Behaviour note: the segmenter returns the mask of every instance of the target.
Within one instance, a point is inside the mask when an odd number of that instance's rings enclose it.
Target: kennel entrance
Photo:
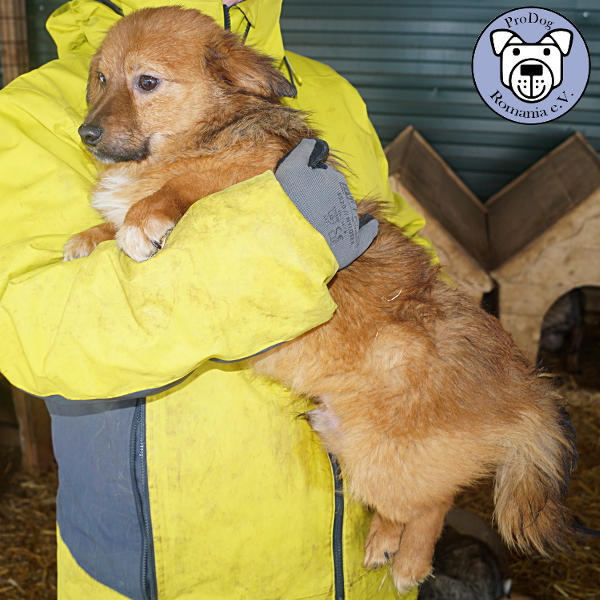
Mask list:
[[[574,379],[577,384],[588,387],[600,388],[600,286],[583,286],[572,290],[557,299],[547,311],[542,322],[538,355],[538,365],[548,368],[554,373]]]

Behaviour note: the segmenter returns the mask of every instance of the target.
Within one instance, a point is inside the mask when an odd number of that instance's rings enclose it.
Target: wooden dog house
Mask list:
[[[476,300],[496,282],[499,295],[499,316],[504,326],[532,360],[536,360],[542,324],[546,312],[558,298],[575,288],[586,286],[600,286],[600,158],[580,133],[574,134],[490,199],[484,207],[418,133],[409,126],[386,149],[390,166],[391,185],[429,220],[425,233],[433,242],[447,273],[466,288]]]
[[[491,262],[494,268],[490,273],[499,286],[499,308],[502,323],[512,334],[517,344],[524,348],[532,360],[536,359],[544,315],[556,300],[573,289],[586,286],[600,286],[600,158],[581,135],[576,133],[488,201]]]

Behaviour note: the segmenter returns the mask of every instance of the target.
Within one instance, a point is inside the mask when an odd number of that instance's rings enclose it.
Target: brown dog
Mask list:
[[[380,233],[368,251],[334,278],[329,289],[339,308],[329,322],[251,361],[256,371],[314,399],[320,406],[308,415],[327,449],[340,459],[353,494],[375,510],[366,546],[365,566],[374,567],[393,559],[393,576],[397,588],[403,592],[429,575],[434,545],[456,492],[482,477],[495,472],[496,519],[501,533],[510,546],[544,553],[564,545],[564,537],[579,532],[580,525],[563,503],[576,455],[573,430],[568,417],[544,378],[539,378],[498,322],[456,289],[444,283],[427,253],[387,222],[377,203],[362,203],[361,212],[379,213]],[[145,260],[157,252],[171,229],[195,200],[276,167],[280,158],[304,138],[316,135],[298,112],[280,105],[277,98],[294,93],[289,83],[262,57],[199,12],[172,7],[135,12],[113,26],[91,64],[88,92],[90,111],[79,133],[98,160],[107,164],[93,193],[93,203],[108,222],[73,237],[65,247],[65,261],[89,254],[99,242],[115,236],[120,247],[135,260]]]

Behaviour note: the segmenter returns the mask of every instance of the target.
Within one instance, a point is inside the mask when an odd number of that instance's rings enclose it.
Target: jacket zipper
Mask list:
[[[110,0],[96,0],[99,2],[105,5],[110,8],[116,13],[120,16],[123,17],[124,15],[123,11],[114,3]]]
[[[224,23],[223,28],[228,31],[231,31],[231,18],[230,7],[226,5],[223,6],[224,14]],[[251,24],[248,20],[242,39],[243,43],[245,44],[249,31],[250,31]],[[97,0],[102,1],[104,0]]]
[[[137,400],[132,429],[130,444],[130,464],[134,495],[142,536],[141,585],[144,600],[158,600],[154,555],[154,549],[150,513],[150,506],[147,481],[145,416],[146,399],[142,398]]]
[[[223,5],[224,17],[224,23],[223,27],[224,29],[229,31],[231,28],[230,11],[230,7],[226,5]]]
[[[333,455],[329,454],[331,464],[334,478],[334,490],[335,496],[334,509],[333,538],[332,542],[333,550],[334,572],[334,584],[335,600],[345,600],[345,595],[343,561],[343,531],[344,509],[343,480],[341,470],[338,461]]]

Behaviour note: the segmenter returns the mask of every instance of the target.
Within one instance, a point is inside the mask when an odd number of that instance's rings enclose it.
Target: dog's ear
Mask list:
[[[248,93],[269,99],[275,99],[281,97],[292,97],[296,96],[296,90],[274,66],[271,58],[260,54],[251,48],[242,45],[232,33],[224,35],[221,31],[219,37],[206,46],[205,63],[210,74],[221,84],[233,91]]]

